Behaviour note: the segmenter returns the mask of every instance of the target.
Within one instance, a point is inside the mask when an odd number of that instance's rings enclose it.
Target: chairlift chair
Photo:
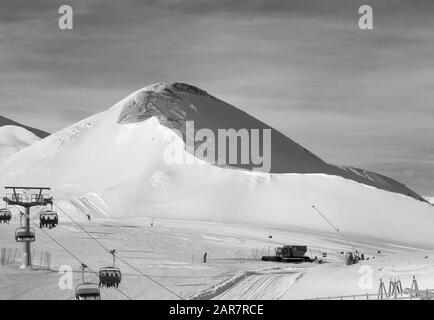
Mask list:
[[[76,300],[101,300],[100,289],[98,284],[94,283],[92,283],[84,282],[84,283],[77,284],[75,292]]]
[[[115,265],[115,256],[116,250],[111,250],[110,253],[112,254],[113,258],[113,265],[111,266],[100,268],[99,273],[99,282],[100,286],[111,287],[111,286],[115,286],[117,287],[121,282],[122,277],[121,270],[117,267]]]
[[[100,268],[99,273],[100,285],[102,286],[119,285],[121,281],[121,272],[119,268],[115,267],[102,267],[104,268]]]
[[[16,242],[34,242],[35,240],[35,232],[33,228],[30,229],[28,233],[26,229],[27,228],[22,227],[17,229],[16,228],[15,235]]]
[[[0,222],[3,223],[9,223],[12,217],[11,211],[7,209],[0,209]]]
[[[58,215],[56,211],[50,210],[46,210],[41,213],[40,214],[40,227],[43,228],[49,226],[50,228],[52,227],[56,227],[58,224]]]
[[[86,282],[84,278],[84,273],[86,268],[88,268],[87,265],[86,265],[82,263],[81,267],[82,273],[82,283],[78,284],[76,287],[75,294],[76,300],[101,300],[100,289],[98,284],[96,283]]]

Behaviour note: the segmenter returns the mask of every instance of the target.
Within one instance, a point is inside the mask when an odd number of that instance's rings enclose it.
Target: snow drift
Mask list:
[[[122,219],[146,217],[202,220],[246,224],[255,224],[304,229],[326,234],[334,231],[311,207],[316,205],[349,237],[355,241],[362,237],[403,245],[434,249],[432,233],[434,226],[434,209],[418,195],[392,179],[359,169],[341,168],[328,164],[272,128],[272,173],[250,171],[248,166],[223,167],[212,165],[202,160],[193,161],[193,164],[168,164],[163,158],[169,144],[178,146],[186,159],[195,157],[184,150],[184,137],[175,133],[173,129],[185,130],[182,125],[185,120],[193,119],[198,128],[270,128],[258,120],[194,87],[182,84],[157,84],[138,91],[125,98],[108,110],[90,117],[52,135],[7,158],[0,167],[0,187],[10,184],[52,186],[55,197],[62,199],[65,209],[83,216],[83,212]]]

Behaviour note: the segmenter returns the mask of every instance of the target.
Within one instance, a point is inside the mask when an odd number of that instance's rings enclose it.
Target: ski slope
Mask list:
[[[123,280],[119,288],[121,292],[111,289],[102,289],[102,299],[155,299],[179,299],[165,289],[144,276],[148,276],[185,299],[299,299],[356,294],[377,293],[379,279],[401,278],[404,287],[409,287],[414,274],[417,278],[420,289],[431,288],[434,280],[434,251],[421,248],[410,248],[363,239],[356,244],[359,251],[364,253],[370,259],[361,264],[346,267],[339,252],[349,250],[344,241],[335,233],[318,233],[289,229],[250,225],[240,225],[182,220],[154,219],[152,228],[150,219],[130,219],[122,220],[99,219],[79,223],[89,234],[85,233],[70,220],[64,217],[58,227],[44,232],[36,228],[37,242],[32,246],[38,250],[51,252],[52,271],[37,270],[25,271],[19,269],[19,264],[0,266],[0,299],[74,299],[74,288],[81,280],[79,259],[93,270],[111,264],[111,255],[102,249],[90,236],[94,237],[106,247],[118,249],[118,256],[143,273],[139,273],[118,259],[116,265],[122,269]],[[312,256],[327,252],[329,257],[326,264],[305,263],[292,265],[258,261],[261,254],[268,254],[268,249],[288,243],[306,244],[310,248],[307,253]],[[3,247],[15,247],[13,233],[19,222],[13,221],[11,225],[1,225],[0,242]],[[364,264],[372,267],[372,288],[360,288],[359,282],[362,275],[359,270]],[[64,283],[64,273],[58,273],[61,266],[70,266],[74,272],[71,287],[61,288],[58,283]],[[88,272],[85,277],[87,281],[97,281],[97,276]],[[205,251],[208,255],[207,263],[203,263],[202,257]],[[273,234],[273,239],[268,239],[269,234]]]
[[[283,267],[277,267],[273,270],[264,270],[264,271],[251,274],[232,287],[227,289],[215,298],[219,300],[276,300],[282,297],[283,295],[303,273],[301,270],[291,272],[288,268],[283,269]]]

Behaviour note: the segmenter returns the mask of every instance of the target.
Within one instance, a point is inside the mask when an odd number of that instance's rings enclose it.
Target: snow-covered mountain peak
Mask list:
[[[219,129],[249,130],[247,132],[271,130],[271,173],[322,173],[339,176],[379,188],[408,195],[423,201],[421,197],[414,192],[398,182],[387,177],[360,169],[335,166],[327,163],[305,148],[278,131],[241,110],[209,94],[205,91],[189,84],[181,83],[156,83],[138,90],[124,99],[115,106],[117,122],[122,125],[140,123],[154,117],[165,127],[173,130],[186,142],[187,122],[194,124],[194,132],[204,129],[212,131],[217,138]],[[236,163],[233,167],[250,170],[255,167],[252,163]],[[217,155],[213,165],[221,162]],[[195,149],[202,143],[195,141]]]
[[[172,127],[171,123],[175,121],[186,121],[186,110],[190,106],[184,101],[166,84],[154,84],[137,91],[125,99],[121,105],[122,109],[119,115],[118,122],[122,124],[141,122],[154,116],[158,117],[161,122],[168,127]]]
[[[187,120],[194,120],[187,115],[190,113],[198,113],[201,111],[206,114],[210,101],[202,101],[202,103],[198,103],[197,99],[204,99],[214,100],[214,102],[220,102],[217,106],[220,111],[224,113],[224,102],[220,101],[203,90],[191,85],[183,83],[174,83],[170,84],[162,83],[156,83],[138,90],[120,102],[121,111],[119,117],[118,122],[122,124],[140,122],[146,120],[151,117],[156,116],[162,124],[170,128],[175,128],[180,129],[180,122],[184,122]],[[200,105],[200,110],[197,109]]]
[[[205,96],[209,96],[212,97],[206,91],[199,88],[195,86],[188,84],[179,82],[169,83],[161,82],[159,83],[155,83],[151,85],[149,85],[137,91],[136,92],[136,93],[141,92],[156,92],[171,91],[175,91],[193,94]]]

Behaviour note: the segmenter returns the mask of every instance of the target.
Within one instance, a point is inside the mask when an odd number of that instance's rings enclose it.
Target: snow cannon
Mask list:
[[[345,261],[346,265],[352,265],[357,263],[361,260],[364,260],[364,254],[359,255],[359,252],[357,251],[353,252],[347,252],[345,255]]]

